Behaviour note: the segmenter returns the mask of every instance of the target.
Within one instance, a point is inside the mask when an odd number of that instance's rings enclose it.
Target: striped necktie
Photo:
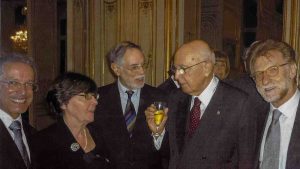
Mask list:
[[[13,131],[14,135],[14,141],[17,146],[18,149],[22,157],[27,168],[31,167],[30,166],[30,163],[26,148],[23,142],[21,128],[21,123],[19,121],[15,120],[16,121],[13,121],[9,127],[9,129],[11,129]]]
[[[132,133],[136,119],[136,112],[134,108],[134,106],[131,100],[131,98],[134,92],[130,90],[128,91],[126,91],[126,92],[128,96],[128,98],[125,110],[125,120],[130,137],[132,136]]]

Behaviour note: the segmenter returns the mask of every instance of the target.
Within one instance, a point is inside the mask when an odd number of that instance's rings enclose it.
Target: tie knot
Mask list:
[[[200,106],[201,102],[198,97],[195,97],[194,100],[194,105],[196,106]]]
[[[128,96],[128,99],[132,99],[131,98],[134,92],[131,90],[127,90],[126,92]]]
[[[273,114],[272,121],[277,122],[279,119],[282,113],[277,109],[276,108],[273,112]]]
[[[21,124],[18,120],[14,120],[16,121],[13,121],[9,127],[12,131],[17,131],[21,129]]]

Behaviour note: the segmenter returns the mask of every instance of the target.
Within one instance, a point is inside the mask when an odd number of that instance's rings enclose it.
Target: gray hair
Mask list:
[[[132,42],[128,41],[124,41],[120,43],[109,52],[107,56],[107,61],[108,59],[109,64],[114,63],[116,63],[120,65],[123,64],[123,59],[125,52],[126,54],[127,49],[132,49],[132,48],[140,50],[143,54],[143,52],[140,46]]]
[[[293,62],[296,63],[296,55],[294,50],[290,45],[285,42],[273,40],[271,39],[266,39],[268,40],[260,41],[254,45],[256,46],[252,49],[250,56],[250,69],[251,73],[253,73],[253,69],[255,62],[259,57],[263,56],[267,55],[269,51],[274,50],[281,52],[285,61],[289,62]]]
[[[3,68],[5,64],[12,63],[22,63],[28,65],[32,68],[34,72],[34,78],[36,83],[37,81],[37,70],[36,65],[33,59],[33,58],[17,53],[3,53],[5,54],[1,54],[0,61],[0,76],[2,76],[4,72],[3,73]]]

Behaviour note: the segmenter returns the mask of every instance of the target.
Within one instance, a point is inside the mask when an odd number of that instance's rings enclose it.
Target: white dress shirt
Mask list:
[[[199,118],[201,118],[205,111],[205,110],[209,103],[212,97],[216,90],[217,86],[219,82],[219,79],[214,76],[213,77],[209,84],[199,96],[192,96],[191,107],[192,109],[194,102],[195,101],[193,101],[195,97],[198,97],[201,102],[200,107],[201,113]],[[165,133],[165,128],[163,132],[158,138],[155,138],[154,136],[154,144],[157,150],[159,150],[161,146],[162,141]]]
[[[292,131],[298,106],[300,95],[300,93],[298,89],[297,89],[295,93],[289,100],[279,107],[277,109],[283,114],[279,117],[280,127],[281,139],[280,143],[279,162],[279,169],[285,169],[286,167],[287,153],[291,136]],[[264,147],[266,139],[267,132],[272,120],[272,111],[277,108],[272,105],[271,103],[270,105],[270,110],[264,131],[260,152],[260,156],[259,160],[261,165],[263,158]]]
[[[23,142],[26,148],[26,150],[30,161],[30,153],[28,144],[26,136],[24,132],[21,116],[21,115],[15,119],[14,119],[9,115],[7,113],[0,109],[0,118],[4,124],[4,125],[8,131],[14,141],[14,137],[15,138],[13,131],[9,129],[9,125],[10,126],[12,122],[16,120],[20,122],[22,127],[21,128]]]
[[[118,87],[120,95],[121,102],[123,113],[124,114],[125,114],[125,110],[128,98],[128,93],[127,95],[126,91],[130,90],[128,89],[122,84],[121,83],[119,79],[118,80]],[[139,102],[140,98],[140,93],[141,89],[134,89],[136,90],[131,90],[134,92],[131,98],[131,100],[134,106],[136,114],[138,113]]]
[[[210,102],[213,95],[214,94],[218,84],[219,80],[219,79],[214,76],[209,84],[199,96],[193,96],[192,99],[190,109],[192,109],[194,102],[194,98],[197,97],[198,97],[201,102],[200,106],[201,114],[199,118],[201,118],[205,112],[206,107],[208,106]]]

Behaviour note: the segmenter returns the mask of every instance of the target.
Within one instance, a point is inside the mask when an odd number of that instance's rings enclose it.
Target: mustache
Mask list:
[[[144,80],[145,79],[145,75],[140,75],[135,78],[136,79],[143,79]]]

